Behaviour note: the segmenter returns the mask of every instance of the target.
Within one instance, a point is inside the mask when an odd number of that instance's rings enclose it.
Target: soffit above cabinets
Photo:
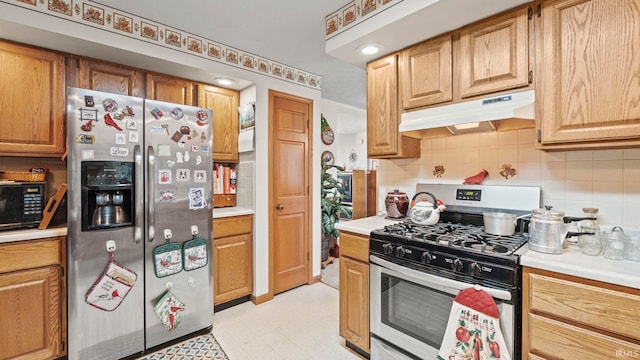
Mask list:
[[[328,15],[325,19],[328,30],[331,19],[338,19],[338,27],[336,31],[329,34],[325,41],[325,50],[327,54],[362,68],[366,68],[366,63],[372,60],[441,34],[526,3],[533,0],[394,0],[378,4],[379,8],[362,17],[361,0],[352,0],[337,11]],[[371,43],[382,45],[383,49],[382,53],[367,56],[359,55],[356,49],[362,45]],[[355,21],[351,21],[348,26],[344,26],[343,15],[353,8],[357,9]]]

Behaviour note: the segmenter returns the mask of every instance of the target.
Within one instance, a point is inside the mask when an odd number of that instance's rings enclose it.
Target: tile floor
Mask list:
[[[303,286],[275,296],[273,300],[256,306],[250,301],[214,314],[213,334],[230,360],[267,360],[271,359],[286,360],[361,360],[359,356],[344,347],[344,341],[339,335],[339,294],[338,290],[323,283],[318,283],[311,285]]]

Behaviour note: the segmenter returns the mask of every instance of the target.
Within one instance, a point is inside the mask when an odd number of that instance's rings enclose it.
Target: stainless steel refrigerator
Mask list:
[[[68,167],[68,229],[67,252],[68,314],[68,359],[117,359],[144,352],[150,348],[211,329],[213,319],[212,240],[212,110],[76,88],[67,88]]]

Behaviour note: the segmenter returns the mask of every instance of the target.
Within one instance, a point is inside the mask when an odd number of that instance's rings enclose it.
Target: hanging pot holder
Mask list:
[[[172,275],[181,272],[183,267],[182,252],[182,246],[178,243],[171,243],[168,238],[166,243],[157,247],[153,251],[154,267],[156,276],[160,278]]]
[[[154,311],[160,320],[164,328],[168,331],[174,330],[179,324],[181,319],[179,313],[185,310],[185,305],[172,294],[170,290],[167,290],[160,298],[154,306]]]
[[[183,253],[184,269],[187,271],[194,270],[206,266],[208,262],[208,257],[207,244],[205,238],[198,238],[194,236],[193,239],[188,241],[183,244]]]
[[[99,309],[110,312],[118,308],[135,283],[137,278],[137,274],[128,269],[114,260],[113,252],[109,252],[109,262],[103,273],[96,281],[91,288],[86,294],[85,301],[89,304]]]

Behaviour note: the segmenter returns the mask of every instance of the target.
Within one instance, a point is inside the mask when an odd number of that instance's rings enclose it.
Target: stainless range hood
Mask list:
[[[535,113],[534,109],[535,101],[535,90],[522,91],[502,94],[495,96],[448,105],[441,106],[415,111],[405,112],[401,115],[400,132],[405,132],[441,128],[446,128],[450,133],[455,135],[473,132],[495,131],[497,127],[496,120],[517,119],[531,120],[531,127],[534,126]]]

